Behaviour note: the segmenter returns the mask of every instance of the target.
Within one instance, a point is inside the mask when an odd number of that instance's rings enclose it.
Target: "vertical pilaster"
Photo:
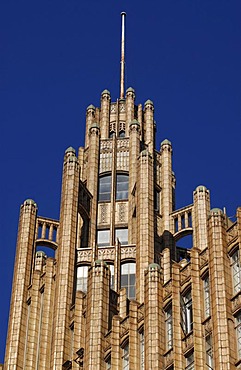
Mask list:
[[[194,205],[193,210],[193,220],[192,218],[193,226],[193,243],[194,247],[198,248],[201,250],[205,249],[208,245],[208,239],[207,222],[208,216],[210,209],[210,196],[209,192],[205,186],[198,186],[193,194],[193,201]]]
[[[77,355],[76,352],[80,350],[82,348],[84,348],[84,357],[83,359],[79,359],[79,361],[83,361],[84,365],[85,363],[85,355],[86,351],[85,346],[85,335],[86,331],[85,324],[84,311],[85,295],[82,291],[78,291],[76,293],[75,302],[75,306],[74,327],[74,334],[73,353],[73,357],[77,359]],[[72,366],[73,370],[79,370],[79,366],[80,365],[73,361]]]
[[[137,175],[138,157],[140,153],[140,126],[138,121],[134,120],[130,122],[129,131],[129,159],[130,157],[129,164],[129,199],[128,206],[129,204],[128,219],[128,232],[129,244],[133,244],[136,243],[136,218],[133,219],[133,215],[135,206],[135,196],[133,196],[134,187],[137,181]]]
[[[58,261],[56,279],[55,309],[54,316],[54,331],[52,353],[51,359],[52,361],[51,366],[55,369],[60,369],[65,361],[70,360],[71,354],[71,340],[69,324],[69,310],[73,300],[73,296],[75,269],[75,261],[76,239],[78,207],[79,181],[79,165],[73,148],[68,148],[65,153],[63,171],[61,204],[59,234]]]
[[[153,177],[153,160],[150,154],[147,150],[141,152],[139,157],[137,187],[137,230],[138,234],[137,238],[136,259],[136,297],[139,302],[143,302],[144,298],[144,271],[153,260],[154,262],[154,200]]]
[[[90,224],[89,233],[90,231],[89,239],[89,243],[92,248],[95,248],[96,244],[96,236],[97,214],[98,180],[98,176],[99,154],[99,149],[100,131],[99,124],[93,123],[90,128],[89,133],[89,156],[88,160],[87,183],[87,187],[92,195],[91,205],[90,220]]]
[[[152,155],[153,155],[155,143],[155,134],[154,115],[154,106],[152,101],[151,100],[147,100],[145,103],[144,110],[145,132],[145,143],[148,150],[151,154]]]
[[[162,302],[162,286],[160,266],[157,264],[153,263],[148,266],[148,270],[145,271],[145,297],[144,301],[145,305],[144,322],[145,350],[145,368],[154,370],[163,368],[164,364],[163,358],[164,350],[164,320],[162,308],[161,304]]]
[[[86,149],[89,145],[89,131],[91,126],[95,121],[95,109],[97,109],[92,104],[88,106],[86,110],[86,125],[85,142],[85,147]]]
[[[31,266],[33,254],[36,218],[37,214],[37,205],[33,200],[29,199],[21,205],[18,232],[18,236],[15,260],[10,310],[7,340],[5,358],[5,365],[6,369],[23,369],[25,358],[25,346],[28,317],[28,304],[26,303],[28,295],[28,287],[30,283],[31,273]]]
[[[139,346],[140,348],[138,334],[139,336],[138,329],[138,303],[135,301],[130,301],[129,314],[129,348],[130,356],[129,354],[130,369],[136,369],[140,368],[140,353],[139,348]]]
[[[172,164],[172,146],[170,141],[166,139],[161,144],[161,160],[162,164],[161,169],[161,185],[162,189],[161,200],[161,211],[163,223],[163,232],[166,231],[172,232],[171,228],[172,228],[170,217],[170,214],[173,210],[173,186],[172,181],[173,183]]]
[[[113,317],[112,322],[112,342],[111,363],[111,367],[116,370],[121,370],[122,368],[121,360],[120,345],[120,322],[121,318],[117,315]]]
[[[195,348],[194,354],[195,358],[194,359],[195,364],[198,364],[199,369],[204,369],[206,361],[205,356],[205,350],[203,334],[202,325],[202,306],[200,303],[202,300],[202,282],[200,278],[199,259],[199,250],[195,248],[191,248],[191,267],[192,289],[192,293],[193,325],[193,330],[194,350]]]
[[[42,318],[43,300],[43,292],[39,292],[40,284],[40,277],[41,271],[35,270],[33,273],[31,293],[31,299],[29,321],[30,324],[28,328],[26,348],[26,358],[24,368],[29,369],[35,369],[37,365],[37,359],[39,356],[39,344],[40,330]]]
[[[85,365],[87,370],[98,370],[105,369],[105,365],[103,355],[104,344],[105,342],[104,337],[108,330],[109,306],[109,294],[110,272],[109,268],[103,260],[96,260],[89,270],[87,294],[87,306],[86,329],[86,346]]]
[[[39,353],[37,361],[38,370],[43,370],[50,369],[51,355],[51,348],[50,344],[52,340],[53,328],[53,318],[55,295],[55,279],[54,281],[55,260],[52,258],[47,258],[45,267],[44,286],[44,291],[40,294],[45,294],[42,296],[44,307],[42,307],[41,318],[42,316],[40,332],[39,349]]]
[[[180,323],[181,319],[180,304],[180,267],[177,263],[173,263],[172,268],[172,288],[173,292],[172,301],[173,323],[173,348],[175,349],[174,356],[174,369],[177,370],[182,370],[185,368],[184,359],[182,353],[182,331]]]
[[[101,102],[100,127],[101,139],[108,139],[109,137],[109,133],[110,113],[110,104],[111,100],[110,93],[108,90],[104,90],[101,95]]]
[[[129,135],[129,127],[130,123],[134,120],[134,112],[135,104],[134,106],[135,100],[135,90],[131,87],[129,87],[126,91],[126,129],[125,136],[128,137]]]
[[[214,365],[215,369],[224,370],[232,370],[236,368],[234,364],[235,360],[232,355],[233,353],[230,347],[229,330],[228,322],[231,317],[231,304],[230,300],[232,291],[230,265],[227,254],[226,233],[225,234],[226,221],[223,213],[219,208],[211,209],[208,223],[209,245],[210,277],[210,288],[212,296],[211,302],[213,330],[213,343]]]

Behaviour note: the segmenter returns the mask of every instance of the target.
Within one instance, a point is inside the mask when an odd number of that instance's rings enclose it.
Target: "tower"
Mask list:
[[[5,364],[6,369],[124,369],[236,369],[239,363],[241,352],[240,320],[241,314],[240,296],[241,286],[240,253],[240,209],[237,222],[231,223],[219,208],[210,210],[210,195],[205,186],[198,186],[193,195],[193,204],[175,210],[175,178],[172,166],[172,143],[166,139],[160,144],[160,150],[156,150],[155,139],[154,103],[149,99],[143,104],[136,104],[134,88],[124,88],[124,33],[125,13],[122,13],[121,72],[120,98],[112,103],[110,91],[104,89],[100,98],[100,108],[89,105],[86,111],[85,145],[77,151],[70,146],[64,153],[60,218],[56,220],[39,216],[36,203],[32,200],[26,200],[21,207]],[[190,250],[177,247],[179,240],[185,236],[193,234],[193,246]],[[56,256],[50,257],[39,249],[46,246],[54,250]]]

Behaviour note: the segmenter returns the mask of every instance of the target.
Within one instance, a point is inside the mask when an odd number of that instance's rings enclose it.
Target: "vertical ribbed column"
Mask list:
[[[206,359],[205,358],[205,351],[203,335],[202,320],[202,306],[200,303],[202,300],[202,280],[200,279],[199,258],[199,250],[194,247],[191,250],[191,268],[192,290],[192,297],[193,305],[192,303],[193,315],[193,331],[194,349],[195,347],[194,356],[194,360],[195,364],[198,364],[198,368],[203,369],[205,368]]]
[[[173,186],[172,181],[173,183],[172,164],[172,149],[171,142],[166,139],[161,144],[161,160],[162,164],[161,169],[161,186],[162,190],[161,199],[161,209],[163,228],[163,232],[168,231],[172,232],[171,227],[170,213],[173,211]]]
[[[154,261],[154,195],[153,172],[153,161],[150,153],[146,150],[141,152],[139,159],[138,169],[137,188],[137,230],[138,234],[137,238],[136,257],[136,299],[142,303],[144,299],[144,272],[150,263]]]
[[[128,137],[129,135],[129,127],[130,123],[134,120],[134,112],[135,104],[134,106],[135,100],[135,90],[131,87],[129,87],[126,91],[126,127],[125,136]]]
[[[41,329],[39,355],[37,360],[38,366],[38,370],[43,370],[50,369],[51,357],[51,346],[50,344],[52,340],[53,324],[53,315],[55,295],[55,282],[54,277],[55,267],[54,269],[55,260],[51,258],[47,258],[46,263],[45,269],[44,284],[44,309],[42,309],[42,318]]]
[[[119,292],[120,288],[120,280],[121,262],[121,245],[119,241],[120,240],[116,240],[115,245],[115,252],[114,269],[114,290],[117,292]]]
[[[99,124],[93,123],[90,128],[89,133],[89,155],[88,159],[87,182],[87,187],[92,195],[91,206],[90,218],[89,239],[89,245],[94,249],[96,245],[96,235],[97,213],[97,208],[98,186],[98,181],[99,149],[99,144],[100,136],[99,138],[100,133]]]
[[[172,298],[172,302],[173,324],[173,337],[174,359],[174,370],[183,370],[185,367],[184,361],[182,353],[182,331],[180,323],[181,322],[180,301],[180,267],[177,263],[173,263],[172,268],[172,291],[173,289]]]
[[[93,123],[96,121],[95,118],[95,106],[91,104],[91,105],[88,106],[86,110],[86,125],[85,142],[85,147],[86,149],[89,145],[89,131],[92,124]]]
[[[84,348],[84,358],[79,360],[81,362],[82,360],[85,365],[85,328],[85,324],[84,311],[85,295],[82,291],[78,291],[76,293],[75,302],[75,306],[74,327],[74,334],[73,353],[73,357],[77,359],[77,355],[76,352],[80,350],[82,348]],[[73,361],[72,366],[73,370],[79,370],[79,366],[80,365]]]
[[[28,318],[28,304],[26,303],[28,295],[28,287],[30,283],[31,271],[31,267],[33,252],[35,228],[37,212],[37,204],[32,200],[28,198],[21,207],[20,212],[16,252],[12,290],[7,339],[6,345],[5,364],[6,369],[23,369],[26,334]]]
[[[140,348],[138,334],[139,336],[138,329],[138,303],[135,301],[130,301],[129,314],[129,353],[130,353],[129,357],[130,369],[136,369],[140,368],[140,361],[139,348],[139,346]]]
[[[163,251],[163,274],[164,284],[170,280],[171,276],[171,261],[170,250],[167,248],[166,247]]]
[[[163,357],[164,351],[164,320],[162,306],[162,287],[160,265],[153,263],[148,266],[148,270],[145,271],[145,297],[144,301],[145,307],[144,319],[145,324],[144,328],[145,344],[145,368],[154,370],[157,369],[162,369],[164,365]]]
[[[209,243],[210,279],[210,288],[212,297],[211,306],[213,329],[213,349],[215,369],[226,370],[234,369],[237,367],[234,366],[235,360],[232,356],[233,353],[230,347],[229,332],[229,328],[228,321],[231,317],[231,303],[230,301],[232,289],[231,282],[232,281],[231,277],[230,264],[227,253],[226,236],[225,230],[226,226],[225,217],[220,209],[216,208],[211,210],[208,223]]]
[[[144,135],[145,144],[149,152],[153,155],[155,144],[155,134],[154,115],[154,106],[152,101],[151,100],[147,100],[145,103],[144,108],[144,112],[145,132],[145,137]]]
[[[108,330],[109,306],[109,293],[110,271],[108,267],[104,261],[98,260],[97,259],[89,270],[87,294],[86,333],[86,344],[85,365],[87,370],[96,370],[105,369],[105,364],[103,356],[103,350],[105,341],[104,337]]]
[[[71,353],[71,341],[69,323],[69,310],[73,300],[74,279],[75,271],[75,258],[76,238],[77,224],[78,204],[79,182],[79,165],[73,148],[68,148],[65,153],[63,171],[62,190],[60,214],[59,241],[57,266],[55,304],[54,321],[54,332],[52,354],[51,358],[52,362],[51,366],[55,369],[61,369],[64,362],[70,359]]]
[[[136,219],[133,215],[135,207],[135,198],[133,195],[134,186],[136,185],[137,175],[138,157],[140,153],[140,126],[138,121],[134,120],[130,122],[129,131],[129,159],[130,157],[129,164],[129,197],[128,195],[129,200],[128,205],[129,205],[128,216],[128,232],[129,244],[136,244]]]
[[[117,315],[113,317],[112,322],[112,341],[111,345],[112,349],[111,356],[111,368],[117,370],[123,369],[122,368],[121,360],[120,345],[120,322],[121,318]]]
[[[39,340],[41,321],[42,317],[43,299],[43,292],[39,293],[40,283],[40,279],[41,271],[35,270],[33,273],[31,293],[31,299],[29,319],[29,324],[27,336],[26,359],[24,365],[24,369],[35,369],[37,365],[37,359],[39,355]]]
[[[198,186],[195,190],[193,194],[193,203],[194,203],[192,220],[193,224],[193,245],[201,250],[205,249],[208,245],[208,239],[207,222],[208,216],[210,209],[210,196],[209,192],[205,186]]]
[[[101,102],[100,127],[101,139],[108,139],[109,137],[109,133],[110,113],[110,106],[111,98],[110,93],[108,90],[104,90],[101,95]]]

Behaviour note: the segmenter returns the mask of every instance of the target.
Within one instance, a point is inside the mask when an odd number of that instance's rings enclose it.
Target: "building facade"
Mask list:
[[[241,368],[241,269],[240,264],[241,208],[237,210],[237,221],[232,223],[220,209],[210,209],[210,192],[205,186],[198,186],[193,193],[193,203],[175,210],[175,178],[172,167],[172,146],[170,141],[164,139],[158,151],[155,144],[154,104],[150,99],[143,105],[135,103],[135,90],[129,87],[124,96],[112,103],[110,92],[105,89],[101,95],[100,108],[90,105],[86,111],[85,146],[79,148],[78,153],[70,146],[64,155],[60,215],[59,221],[38,215],[37,204],[29,198],[21,205],[4,370],[56,370],[65,369],[162,370],[205,369],[228,370]],[[179,239],[192,234],[192,246],[189,250],[178,246]],[[53,251],[54,255],[45,254],[48,248]]]

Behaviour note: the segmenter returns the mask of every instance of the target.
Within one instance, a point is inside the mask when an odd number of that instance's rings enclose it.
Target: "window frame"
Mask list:
[[[126,290],[126,294],[129,299],[135,299],[136,295],[136,262],[134,261],[123,261],[121,264],[121,288],[125,288]],[[128,273],[123,273],[122,269],[123,271],[124,266],[127,266],[128,264]],[[131,279],[130,275],[134,275],[134,284],[131,284],[130,279]],[[126,276],[127,276],[127,285],[125,284],[123,284],[123,277]],[[134,287],[134,296],[131,295],[130,288],[131,288]],[[134,269],[135,271],[133,274],[130,270],[131,266],[132,268],[134,265]]]
[[[173,348],[173,318],[172,305],[170,304],[164,309],[165,315],[165,335],[166,351],[168,351]]]
[[[129,359],[129,341],[127,341],[122,347],[122,362],[123,370],[129,370],[129,364],[130,366]]]
[[[236,335],[237,353],[238,359],[241,359],[241,311],[238,311],[235,316],[235,329]]]
[[[204,300],[203,298],[204,304],[204,317],[205,319],[211,316],[211,305],[210,288],[210,281],[209,274],[206,274],[203,278],[203,294]]]
[[[109,202],[111,201],[112,185],[112,174],[110,173],[106,173],[101,175],[100,174],[98,181],[98,202]],[[101,188],[104,187],[104,180],[108,180],[107,179],[110,181],[106,182],[107,190],[109,191],[101,192]],[[106,194],[106,196],[103,195]]]
[[[180,297],[181,313],[181,324],[183,331],[185,335],[189,334],[193,329],[193,319],[192,300],[192,292],[190,288],[189,291],[188,289],[184,295],[183,293]]]
[[[83,293],[87,293],[88,279],[88,272],[90,265],[82,264],[84,265],[77,265],[76,278],[76,291],[82,291]],[[81,267],[83,272],[83,276],[78,276],[78,271],[81,271]],[[84,289],[80,289],[80,285],[82,287],[83,285]],[[80,279],[84,280],[83,281],[81,284]]]
[[[232,283],[233,291],[234,295],[235,295],[241,291],[241,272],[240,253],[239,249],[240,248],[236,249],[235,250],[230,256],[230,263],[232,275]],[[237,280],[236,284],[235,281],[235,280]],[[236,272],[235,270],[236,268]]]
[[[206,357],[206,366],[208,370],[213,370],[213,353],[212,340],[212,336],[210,332],[205,338]],[[209,341],[208,339],[209,337]]]
[[[127,173],[121,172],[117,172],[116,175],[116,179],[115,200],[118,201],[127,201],[129,197],[129,174]],[[124,183],[128,185],[124,187],[124,189],[118,189],[122,184],[122,188]],[[121,177],[126,179],[128,181],[118,181]]]

